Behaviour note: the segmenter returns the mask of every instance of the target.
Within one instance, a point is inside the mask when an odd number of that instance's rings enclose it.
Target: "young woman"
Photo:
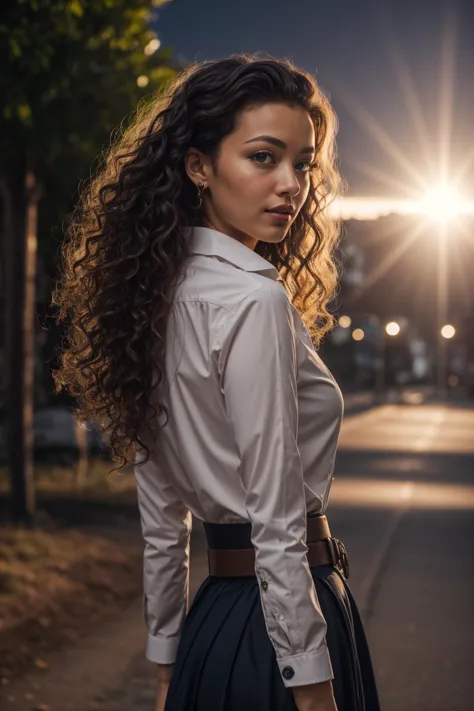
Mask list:
[[[103,166],[83,196],[64,245],[63,278],[52,300],[73,316],[68,345],[55,376],[58,388],[66,386],[79,398],[78,416],[97,420],[109,438],[115,463],[134,463],[144,541],[144,613],[148,629],[147,657],[158,664],[157,711],[378,711],[379,706],[369,652],[359,615],[346,581],[348,570],[344,546],[331,535],[326,515],[342,412],[341,392],[314,349],[333,321],[326,307],[335,290],[337,274],[333,254],[339,231],[326,212],[341,183],[335,164],[335,115],[313,77],[285,60],[239,55],[192,65],[156,98],[112,147]],[[191,516],[203,521],[207,538],[209,571],[187,612]]]

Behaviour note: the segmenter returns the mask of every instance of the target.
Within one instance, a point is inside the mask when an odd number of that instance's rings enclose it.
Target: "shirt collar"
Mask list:
[[[234,238],[226,234],[211,228],[199,226],[191,227],[192,240],[191,253],[219,257],[239,268],[246,271],[253,272],[260,272],[266,276],[276,281],[278,280],[279,276],[278,270],[267,260]]]

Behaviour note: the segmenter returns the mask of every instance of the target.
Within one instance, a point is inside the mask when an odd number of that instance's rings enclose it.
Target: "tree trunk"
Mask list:
[[[75,418],[75,434],[78,451],[78,456],[76,464],[76,487],[78,491],[82,491],[85,487],[87,480],[87,475],[89,466],[89,462],[87,442],[87,431],[84,425]]]
[[[18,178],[4,178],[0,181],[4,216],[5,273],[5,396],[7,426],[6,431],[6,452],[11,484],[11,515],[15,523],[30,524],[35,514],[35,502],[33,456],[34,357],[35,313],[35,282],[37,247],[37,215],[38,193],[35,174],[32,170],[24,169]]]

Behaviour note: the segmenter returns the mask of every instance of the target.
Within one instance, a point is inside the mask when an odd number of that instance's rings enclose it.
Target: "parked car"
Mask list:
[[[34,413],[33,420],[33,448],[35,461],[53,461],[58,464],[69,465],[78,458],[78,447],[76,439],[76,425],[71,412],[66,406],[56,407],[49,406],[37,409]],[[88,455],[105,455],[109,452],[109,448],[95,422],[89,420],[85,425],[87,434],[86,438]],[[5,440],[6,436],[6,418],[4,413],[3,421],[0,425],[0,463],[5,462],[6,458]]]

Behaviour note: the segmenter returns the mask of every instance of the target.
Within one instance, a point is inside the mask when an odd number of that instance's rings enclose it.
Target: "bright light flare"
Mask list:
[[[455,187],[446,184],[442,184],[426,192],[419,202],[420,211],[432,220],[443,223],[453,219],[462,214],[470,211],[470,207],[468,202],[459,192]]]

